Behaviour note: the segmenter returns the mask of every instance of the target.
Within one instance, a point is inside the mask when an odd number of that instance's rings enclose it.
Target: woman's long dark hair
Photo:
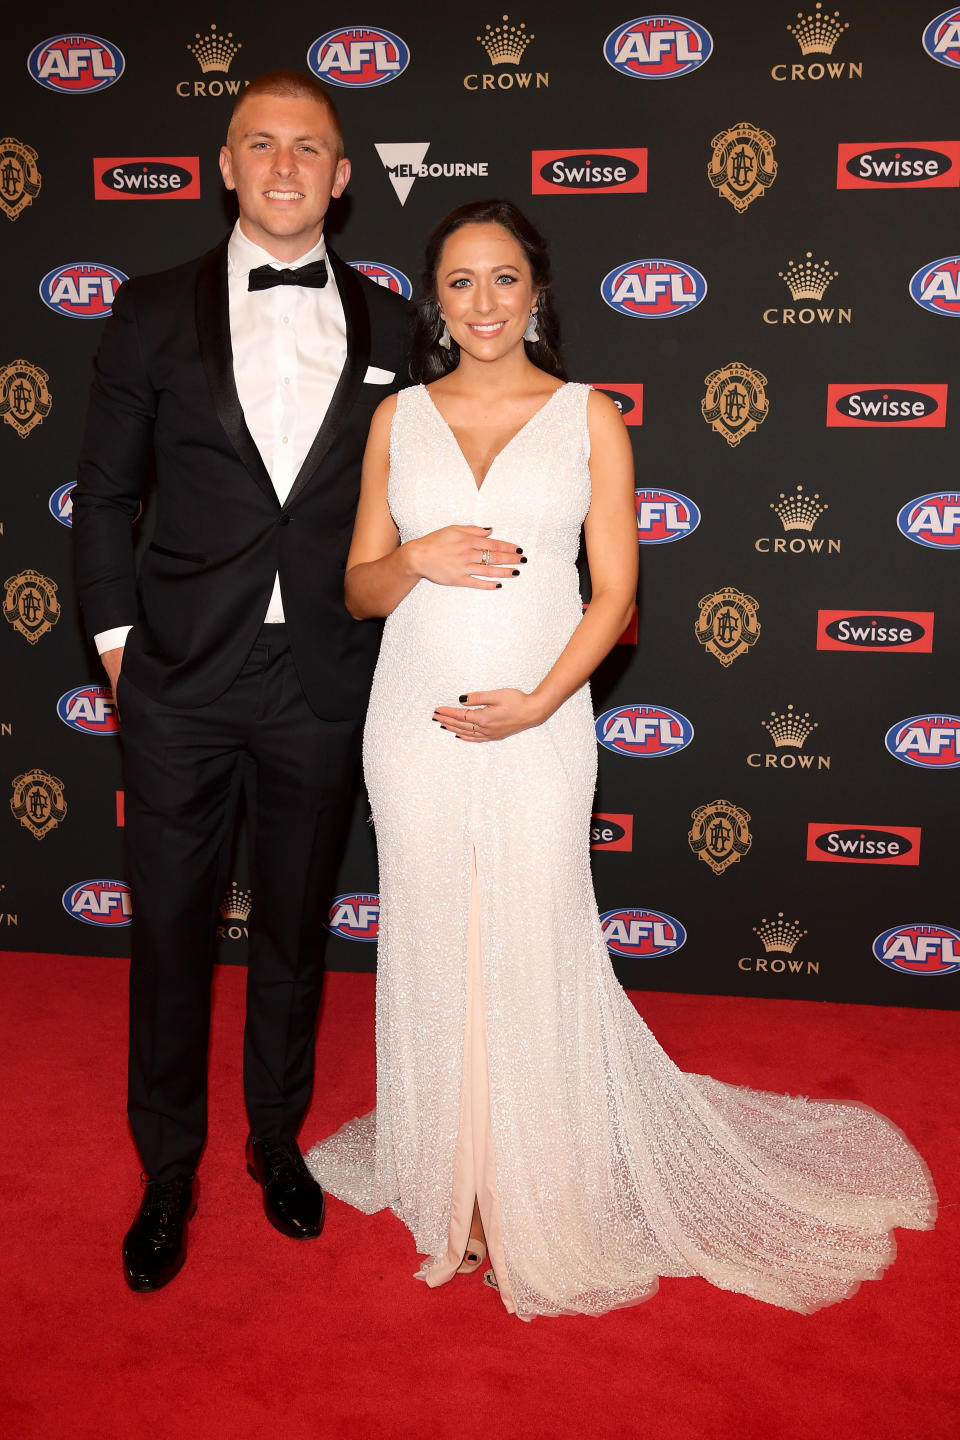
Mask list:
[[[513,202],[491,198],[458,206],[435,227],[426,244],[422,282],[422,297],[418,303],[410,373],[415,382],[428,383],[455,369],[460,359],[459,345],[452,338],[449,350],[440,346],[439,341],[444,325],[436,295],[436,274],[443,246],[453,232],[468,224],[495,223],[508,231],[519,243],[530,266],[533,283],[538,289],[536,316],[539,340],[524,342],[527,356],[538,367],[562,380],[567,378],[560,356],[559,328],[550,293],[551,273],[546,240]]]

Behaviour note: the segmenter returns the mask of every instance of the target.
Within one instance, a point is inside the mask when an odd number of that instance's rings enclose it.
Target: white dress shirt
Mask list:
[[[347,357],[346,323],[332,270],[328,265],[328,283],[322,288],[279,285],[263,291],[248,291],[249,270],[268,263],[275,269],[295,268],[327,257],[323,236],[314,248],[287,266],[245,236],[238,221],[231,235],[227,251],[229,310],[235,384],[246,423],[282,504],[286,499],[325,415]],[[100,653],[124,644],[130,625],[98,633],[94,638]],[[278,575],[264,617],[265,623],[280,623],[284,618]]]

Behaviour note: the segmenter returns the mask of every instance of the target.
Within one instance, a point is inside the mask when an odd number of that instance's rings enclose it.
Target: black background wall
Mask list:
[[[927,43],[949,42],[939,61],[922,45],[937,4],[797,6],[794,0],[692,5],[697,31],[662,16],[626,46],[653,74],[620,73],[604,56],[605,39],[634,18],[619,2],[572,7],[430,3],[271,9],[237,1],[220,8],[174,0],[148,21],[103,0],[85,8],[20,7],[5,20],[0,229],[5,245],[0,444],[4,623],[0,624],[0,782],[9,797],[0,819],[0,938],[11,950],[125,954],[120,750],[98,660],[82,637],[71,579],[69,496],[50,499],[72,480],[100,320],[61,313],[71,296],[103,309],[105,266],[128,276],[170,266],[213,245],[233,220],[215,165],[234,94],[253,75],[278,65],[302,69],[315,39],[357,19],[378,22],[378,35],[346,34],[343,45],[381,39],[385,81],[336,87],[355,174],[328,227],[343,258],[393,267],[415,283],[424,234],[452,205],[493,193],[515,199],[550,236],[570,376],[618,391],[634,425],[642,572],[639,636],[618,646],[595,680],[595,711],[625,754],[601,748],[594,861],[598,898],[621,979],[643,988],[951,1007],[960,993],[955,815],[960,701],[955,600],[960,528],[955,459],[960,179],[960,73],[948,15]],[[343,859],[328,960],[335,969],[375,965],[376,851],[360,796]],[[242,963],[250,894],[241,842],[221,928],[221,958]],[[71,94],[103,53],[90,34],[123,52],[119,80]],[[182,190],[137,191],[138,177],[170,175],[177,166]],[[63,35],[79,81],[40,44]],[[575,174],[588,159],[615,172],[600,187]],[[600,285],[606,284],[634,305],[632,315],[606,304]],[[699,524],[660,544],[663,517],[689,525]],[[702,415],[712,374],[717,428]],[[426,164],[408,188],[396,166]],[[801,268],[820,295],[803,294]]]

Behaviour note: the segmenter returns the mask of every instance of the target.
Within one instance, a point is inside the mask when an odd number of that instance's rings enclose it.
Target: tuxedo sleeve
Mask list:
[[[136,622],[136,574],[131,526],[140,512],[141,499],[152,458],[157,399],[145,366],[133,286],[129,282],[119,289],[94,364],[94,374],[76,487],[73,493],[73,528],[76,582],[89,635]]]

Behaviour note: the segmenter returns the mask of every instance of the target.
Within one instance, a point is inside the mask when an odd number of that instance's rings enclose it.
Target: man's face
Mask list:
[[[237,192],[241,226],[246,236],[280,260],[293,261],[310,250],[319,240],[329,202],[343,193],[350,176],[350,161],[338,157],[338,138],[327,107],[316,100],[255,95],[241,105],[233,120],[228,138],[220,153],[220,167],[225,186]]]

